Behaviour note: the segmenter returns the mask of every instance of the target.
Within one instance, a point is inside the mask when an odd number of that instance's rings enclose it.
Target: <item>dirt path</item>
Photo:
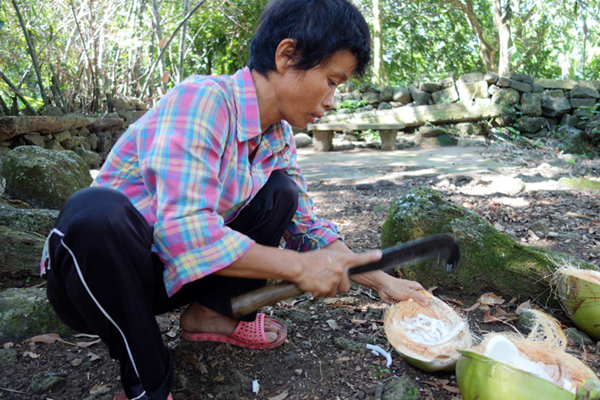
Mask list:
[[[262,310],[285,322],[289,331],[288,341],[281,347],[268,352],[239,349],[228,345],[183,342],[180,337],[177,312],[158,317],[166,342],[172,352],[176,370],[175,399],[380,399],[383,389],[405,377],[418,387],[413,399],[461,399],[453,373],[425,373],[408,365],[388,344],[383,333],[382,319],[385,308],[374,293],[355,286],[349,293],[330,299],[314,299],[307,294]],[[338,173],[345,179],[333,178],[332,166],[313,158],[329,175],[309,175],[318,168],[306,161],[305,170],[310,179],[309,190],[314,199],[317,214],[338,223],[348,245],[356,252],[380,247],[380,227],[387,216],[390,202],[397,196],[412,188],[425,185],[435,187],[447,199],[471,209],[520,242],[571,254],[593,263],[600,264],[596,250],[600,244],[600,202],[597,195],[536,188],[535,183],[557,181],[560,176],[600,176],[600,162],[580,160],[569,163],[552,151],[529,150],[497,145],[480,149],[481,164],[470,162],[455,164],[441,172],[426,165],[405,165],[407,160],[377,153],[366,159],[382,161],[367,163],[360,152],[347,157]],[[93,344],[86,347],[72,345],[78,342],[91,342],[91,338],[70,336],[63,338],[66,342],[26,344],[13,344],[14,356],[0,360],[0,399],[110,399],[120,391],[118,364],[111,360],[102,344]],[[516,196],[480,193],[476,189],[490,188],[484,176],[506,174],[510,171],[533,189]],[[458,297],[448,302],[466,317],[476,336],[494,330],[513,330],[512,324],[487,324],[483,322],[484,310],[465,311],[477,299]],[[585,360],[595,371],[600,369],[598,347],[574,342],[569,347],[570,352]],[[393,353],[393,364],[388,368],[383,360],[366,349],[366,343],[377,344]],[[543,219],[551,229],[563,235],[559,241],[553,236],[540,235],[533,224]],[[503,308],[509,312],[528,299],[517,299]],[[257,395],[252,392],[252,383],[255,379],[261,387]],[[472,168],[483,164],[482,170],[461,171],[458,166]],[[363,160],[360,164],[348,165],[359,156]],[[567,322],[565,315],[556,315],[561,321]],[[434,293],[441,297],[446,294],[439,290]],[[446,168],[446,160],[441,160],[441,167]],[[348,171],[359,171],[352,176]]]

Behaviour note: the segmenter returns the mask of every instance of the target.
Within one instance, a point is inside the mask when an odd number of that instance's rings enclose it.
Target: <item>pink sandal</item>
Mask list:
[[[284,343],[287,337],[287,330],[283,324],[276,320],[270,319],[263,313],[258,313],[255,321],[251,322],[239,321],[235,330],[231,335],[227,335],[212,333],[193,333],[182,330],[182,336],[185,341],[210,341],[228,343],[241,347],[251,349],[272,349],[279,346]],[[277,340],[271,343],[267,342],[264,326],[265,320],[270,321],[271,325],[277,328]]]

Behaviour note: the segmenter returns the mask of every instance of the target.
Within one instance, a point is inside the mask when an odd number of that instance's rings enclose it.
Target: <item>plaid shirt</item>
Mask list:
[[[292,222],[284,234],[287,248],[303,251],[319,248],[340,238],[337,227],[331,222],[314,217],[312,201],[307,194],[307,184],[297,163],[297,154],[291,129],[285,121],[274,124],[261,134],[257,97],[250,70],[246,68],[231,76],[193,76],[180,83],[123,134],[110,153],[93,185],[112,187],[126,194],[154,229],[155,248],[165,265],[164,282],[170,297],[184,285],[226,267],[244,255],[255,244],[250,238],[227,227],[226,224],[232,221],[266,183],[272,171],[283,170],[297,183],[299,190],[299,204]],[[257,146],[256,153],[250,164],[249,156]]]

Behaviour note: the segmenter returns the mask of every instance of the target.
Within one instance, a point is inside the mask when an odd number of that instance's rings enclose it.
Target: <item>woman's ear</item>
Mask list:
[[[283,72],[288,69],[292,68],[296,63],[298,56],[296,52],[296,44],[294,39],[286,38],[280,42],[276,50],[275,55],[275,63],[278,72]]]

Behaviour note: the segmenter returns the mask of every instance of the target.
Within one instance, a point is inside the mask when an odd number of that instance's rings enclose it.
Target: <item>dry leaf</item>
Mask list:
[[[165,83],[165,84],[168,83],[170,76],[170,71],[168,70],[166,70],[163,74],[160,79],[160,82]]]
[[[516,311],[516,315],[520,315],[523,311],[530,309],[531,309],[531,301],[529,300],[527,301],[522,303],[518,306]]]
[[[503,316],[492,316],[490,312],[490,309],[488,309],[485,314],[483,318],[483,323],[490,324],[498,323],[503,321],[507,319],[507,317]]]
[[[462,311],[468,312],[473,311],[480,307],[481,304],[478,302],[475,303],[475,304],[470,307],[467,308]]]
[[[165,46],[168,40],[168,39],[169,38],[165,37],[159,42],[158,47],[161,49]]]
[[[441,387],[447,391],[451,392],[452,393],[458,394],[460,393],[460,389],[457,387],[455,387],[447,385],[442,385]]]
[[[479,304],[491,306],[503,304],[506,301],[501,297],[497,295],[492,292],[490,292],[483,294],[478,300]]]
[[[276,396],[268,398],[267,400],[283,400],[287,398],[289,390],[287,390]]]
[[[97,344],[101,342],[101,339],[96,339],[98,340],[87,342],[77,342],[76,345],[80,348],[87,348],[93,345]]]
[[[25,351],[27,352],[23,353],[23,356],[27,356],[33,359],[36,359],[40,357],[40,355],[32,352],[30,351]]]
[[[440,298],[440,299],[446,302],[448,302],[456,304],[460,306],[464,306],[462,302],[461,301],[457,299],[453,299],[445,296],[441,297]]]
[[[61,339],[60,335],[53,333],[49,334],[38,335],[25,340],[24,343],[41,343],[52,344]]]
[[[14,347],[14,343],[12,342],[8,342],[3,344],[3,348],[5,348],[5,349]]]
[[[171,338],[175,338],[177,335],[177,328],[178,327],[174,326],[166,333],[167,336]]]
[[[106,386],[95,385],[91,388],[89,393],[92,395],[102,395],[107,394],[110,390],[111,389],[107,386]]]
[[[438,387],[438,384],[436,382],[425,380],[422,381],[422,382],[429,385],[434,387]]]
[[[591,220],[591,218],[589,216],[582,214],[571,212],[567,212],[566,215],[568,217],[572,217],[576,218],[587,219]]]
[[[198,363],[196,366],[198,370],[201,374],[207,374],[208,372],[207,368],[206,367],[203,363]]]
[[[213,381],[218,382],[222,382],[226,379],[225,378],[224,376],[218,376],[214,378]]]
[[[101,359],[101,357],[91,352],[88,352],[87,356],[91,359],[88,361],[93,361]]]
[[[339,326],[336,320],[331,319],[326,321],[330,328],[336,330],[334,329],[339,329]]]
[[[196,359],[191,356],[187,354],[184,354],[184,360],[188,363],[197,366],[199,363]]]
[[[354,324],[361,325],[366,323],[368,321],[364,320],[356,319],[351,319],[350,322]]]

